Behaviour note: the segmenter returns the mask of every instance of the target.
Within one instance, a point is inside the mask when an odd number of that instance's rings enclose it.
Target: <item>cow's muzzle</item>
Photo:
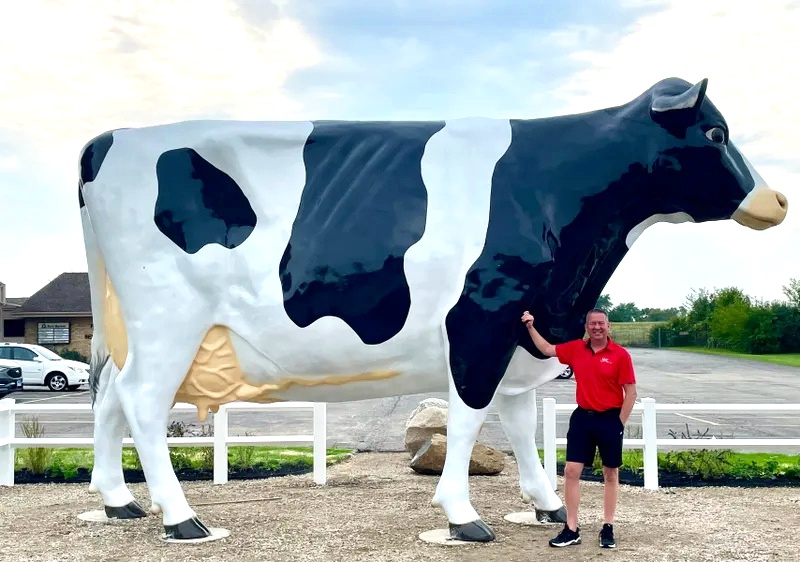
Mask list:
[[[785,218],[788,210],[788,200],[784,195],[761,184],[753,189],[742,202],[731,218],[740,224],[756,230],[763,230],[781,224]]]

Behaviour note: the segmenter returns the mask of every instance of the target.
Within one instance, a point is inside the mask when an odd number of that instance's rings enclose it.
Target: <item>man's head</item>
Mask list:
[[[585,328],[592,342],[597,343],[605,343],[608,337],[609,327],[609,323],[607,315],[602,309],[591,309],[586,315],[586,323]]]

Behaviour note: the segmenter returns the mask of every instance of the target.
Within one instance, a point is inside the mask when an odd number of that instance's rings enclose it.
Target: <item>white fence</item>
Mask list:
[[[242,402],[221,405],[217,414],[210,414],[213,436],[201,437],[168,437],[167,441],[169,446],[212,446],[214,450],[213,484],[225,484],[228,480],[228,445],[292,445],[313,444],[313,481],[318,484],[326,484],[326,447],[327,435],[326,418],[327,412],[325,403],[300,402],[289,402],[265,404]],[[16,414],[67,414],[92,411],[90,404],[16,404],[15,399],[0,399],[0,485],[12,486],[14,482],[14,469],[15,449],[20,447],[37,448],[45,447],[62,448],[92,448],[93,437],[43,437],[21,438],[15,437]],[[234,436],[228,435],[228,413],[233,410],[240,411],[313,411],[313,435]],[[196,406],[178,402],[171,411],[196,411]],[[122,444],[132,446],[134,441],[130,438],[124,438]]]
[[[319,484],[326,483],[326,403],[294,402],[263,404],[242,402],[220,406],[218,414],[210,414],[215,435],[206,437],[171,437],[166,440],[170,446],[212,446],[214,450],[213,483],[222,485],[228,481],[228,445],[313,444],[313,481]],[[748,438],[716,439],[684,439],[658,438],[656,430],[657,412],[800,412],[800,404],[657,404],[653,398],[646,398],[634,405],[633,412],[641,412],[642,426],[642,438],[625,438],[623,444],[626,449],[643,449],[644,488],[658,490],[658,468],[657,455],[659,446],[700,448],[773,447],[800,447],[800,439],[760,439]],[[13,485],[15,449],[21,447],[63,447],[90,448],[93,444],[93,437],[69,437],[15,438],[16,414],[27,414],[92,412],[90,404],[16,404],[14,399],[0,399],[0,485]],[[245,411],[313,411],[313,435],[233,436],[228,434],[228,414],[230,410]],[[543,398],[543,428],[544,468],[552,486],[556,489],[556,452],[559,445],[566,446],[566,438],[556,436],[556,417],[558,412],[573,412],[576,404],[557,404],[554,398]],[[178,403],[171,411],[197,411],[192,404]],[[132,446],[133,440],[125,437],[122,444]]]
[[[623,448],[643,449],[644,488],[652,490],[658,489],[658,446],[704,448],[769,447],[800,447],[800,438],[789,439],[762,438],[764,439],[743,438],[719,439],[715,438],[689,439],[657,438],[657,412],[800,412],[800,404],[702,404],[657,404],[654,398],[644,398],[641,402],[634,405],[633,412],[641,412],[642,422],[642,438],[624,438]],[[566,445],[566,438],[557,438],[556,433],[556,412],[571,412],[576,408],[576,404],[557,404],[554,398],[543,398],[543,427],[544,469],[555,491],[556,487],[556,451],[558,445]]]

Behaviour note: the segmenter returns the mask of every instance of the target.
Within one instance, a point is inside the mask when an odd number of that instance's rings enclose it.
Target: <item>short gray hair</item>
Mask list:
[[[607,321],[608,321],[608,315],[606,311],[602,309],[598,308],[593,308],[586,313],[585,319],[588,323],[588,318],[590,314],[595,313],[599,313],[604,315]]]

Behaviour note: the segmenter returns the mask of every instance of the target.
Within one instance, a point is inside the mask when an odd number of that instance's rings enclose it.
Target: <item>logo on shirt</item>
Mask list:
[[[612,362],[609,358],[605,357],[601,358],[600,362],[603,363],[611,364]]]

